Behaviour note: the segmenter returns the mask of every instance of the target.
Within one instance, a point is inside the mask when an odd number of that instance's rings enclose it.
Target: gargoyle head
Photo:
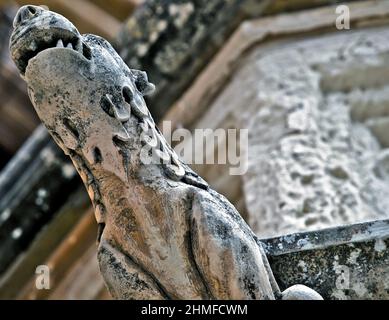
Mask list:
[[[129,137],[125,124],[133,113],[138,119],[149,115],[143,96],[153,90],[154,86],[148,82],[146,72],[129,69],[108,42],[100,37],[92,35],[81,35],[73,24],[61,15],[36,6],[29,5],[20,8],[14,20],[14,28],[10,42],[11,55],[21,75],[27,83],[29,95],[40,118],[59,145],[68,153],[72,150],[79,150],[93,162],[93,149],[96,142],[89,139],[100,139],[100,145],[111,146],[106,150],[98,150],[101,153],[111,154],[112,139],[126,141]]]

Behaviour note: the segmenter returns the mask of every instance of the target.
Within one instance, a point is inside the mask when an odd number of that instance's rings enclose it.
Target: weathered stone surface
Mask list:
[[[129,69],[106,40],[91,35],[81,36],[71,23],[61,16],[37,7],[27,6],[20,9],[15,19],[15,26],[11,41],[12,56],[28,85],[29,94],[39,116],[57,143],[71,158],[87,189],[95,209],[96,219],[100,227],[99,239],[99,255],[100,268],[111,292],[115,298],[205,298],[272,299],[278,291],[260,243],[235,209],[225,198],[211,189],[201,178],[182,162],[168,145],[152,120],[142,96],[152,89],[145,73]],[[149,162],[150,154],[156,155],[159,161]]]
[[[388,208],[387,161],[385,126],[387,104],[388,62],[387,30],[388,3],[379,3],[375,6],[370,2],[349,6],[356,26],[370,23],[384,26],[373,29],[361,29],[345,32],[338,31],[332,26],[335,18],[333,8],[317,10],[311,12],[244,23],[211,65],[199,77],[194,86],[171,113],[173,120],[175,110],[193,128],[235,127],[249,130],[248,172],[237,180],[243,179],[243,193],[246,197],[247,221],[260,237],[306,230],[310,230],[347,223],[387,217]],[[201,102],[200,114],[190,115],[193,106],[188,96]],[[200,83],[215,83],[214,88],[208,88]],[[208,168],[206,177],[212,174],[212,168]],[[260,44],[265,38],[274,40]]]
[[[266,246],[273,272],[282,289],[294,283],[302,283],[316,290],[326,299],[389,299],[389,220],[381,220],[360,224],[304,233],[291,234],[267,240],[263,240]]]
[[[256,231],[260,234],[280,234],[293,231],[319,228],[347,223],[387,217],[389,210],[389,190],[385,175],[385,168],[382,154],[387,146],[382,142],[387,134],[382,131],[387,107],[387,94],[389,52],[387,28],[379,29],[336,34],[299,42],[289,48],[281,49],[261,49],[261,56],[253,52],[240,76],[250,82],[257,78],[258,95],[250,98],[251,106],[245,104],[247,124],[250,134],[249,170],[245,180],[248,210],[255,213],[250,221]],[[364,118],[355,119],[356,109],[364,109]],[[320,55],[315,54],[320,49]]]

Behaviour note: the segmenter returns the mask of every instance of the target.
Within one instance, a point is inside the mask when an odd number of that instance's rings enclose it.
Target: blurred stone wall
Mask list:
[[[230,176],[227,169],[220,166],[196,166],[197,170],[210,181],[220,191],[230,196],[245,215],[247,221],[260,237],[270,236],[388,217],[389,207],[388,169],[389,55],[387,18],[389,6],[385,3],[370,2],[350,5],[353,24],[351,30],[338,31],[334,25],[334,8],[321,9],[244,23],[202,74],[189,91],[169,114],[175,120],[177,112],[192,128],[246,128],[249,133],[247,173],[239,177]],[[201,110],[193,116],[183,110],[192,106],[191,98],[195,96]],[[371,18],[371,26],[380,25],[374,28],[366,28],[363,22]]]

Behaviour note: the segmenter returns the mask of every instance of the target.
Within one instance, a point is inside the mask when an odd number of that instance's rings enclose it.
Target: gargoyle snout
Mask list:
[[[40,7],[31,5],[25,5],[20,8],[17,13],[14,19],[13,23],[13,27],[15,28],[21,24],[35,17],[41,13],[44,9]]]

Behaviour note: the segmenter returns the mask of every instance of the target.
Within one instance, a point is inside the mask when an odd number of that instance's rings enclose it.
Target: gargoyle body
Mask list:
[[[277,288],[270,271],[261,244],[233,206],[222,196],[208,187],[207,183],[182,162],[166,142],[154,122],[142,97],[153,89],[144,72],[129,69],[108,42],[94,35],[80,35],[76,28],[62,16],[35,6],[25,6],[20,9],[15,19],[10,46],[12,56],[22,76],[27,83],[29,96],[40,118],[56,142],[72,160],[86,187],[93,204],[99,229],[98,258],[101,272],[112,295],[117,298],[126,299],[274,299]],[[161,161],[144,163],[152,155]]]

